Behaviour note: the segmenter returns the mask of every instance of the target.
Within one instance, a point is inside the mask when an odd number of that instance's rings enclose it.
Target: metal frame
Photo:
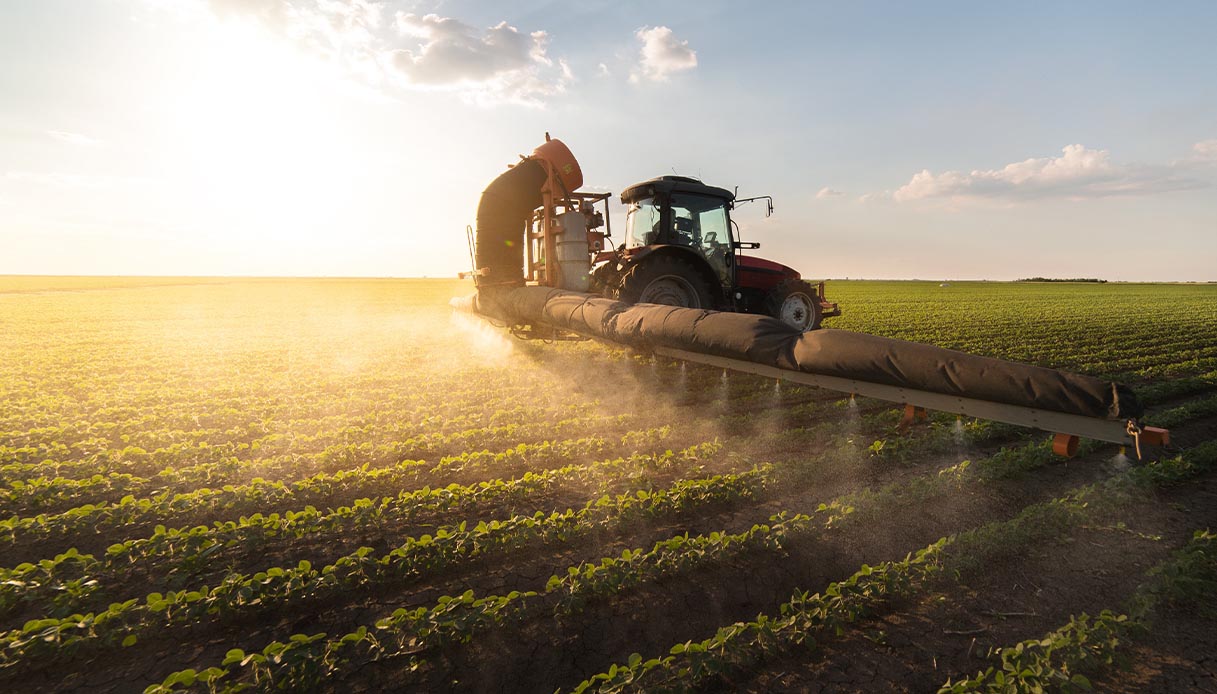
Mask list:
[[[555,286],[558,273],[550,272],[546,260],[556,257],[556,239],[552,225],[560,206],[565,211],[580,208],[585,201],[593,206],[600,201],[604,204],[605,231],[602,238],[611,238],[611,225],[609,221],[608,201],[612,193],[595,193],[571,192],[561,188],[558,178],[547,160],[538,159],[547,173],[546,183],[542,189],[542,202],[530,217],[525,239],[525,255],[526,280],[545,286]]]
[[[1137,442],[1129,427],[1131,420],[1109,420],[1006,404],[843,378],[782,369],[750,362],[666,347],[657,347],[650,351],[662,356],[789,381],[941,412],[947,412],[1021,426],[1049,432],[1135,446]]]

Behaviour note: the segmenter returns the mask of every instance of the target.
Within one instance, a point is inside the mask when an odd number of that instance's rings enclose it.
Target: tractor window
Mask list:
[[[730,247],[730,239],[725,200],[709,196],[685,194],[672,195],[671,208],[674,228],[673,243],[690,246],[700,251],[723,281],[729,281],[728,255]]]
[[[644,198],[629,204],[626,220],[626,235],[625,244],[628,249],[657,243],[660,230],[660,208],[653,198]]]

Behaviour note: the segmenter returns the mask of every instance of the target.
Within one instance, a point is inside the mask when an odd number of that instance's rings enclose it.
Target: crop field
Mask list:
[[[893,404],[662,359],[590,342],[527,343],[472,317],[453,315],[446,302],[473,289],[460,281],[0,277],[0,691],[722,692],[1217,691],[1217,285],[880,282],[829,282],[845,313],[828,325],[1112,378],[1133,386],[1149,411],[1145,422],[1172,429],[1174,447],[1148,450],[1144,461],[1114,445],[1089,442],[1068,462],[1050,453],[1050,434],[940,414],[902,434]]]

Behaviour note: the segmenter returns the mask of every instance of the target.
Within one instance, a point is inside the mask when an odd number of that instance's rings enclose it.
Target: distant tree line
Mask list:
[[[1033,277],[1015,280],[1019,282],[1055,282],[1098,283],[1106,283],[1108,280],[1095,278],[1057,278]]]

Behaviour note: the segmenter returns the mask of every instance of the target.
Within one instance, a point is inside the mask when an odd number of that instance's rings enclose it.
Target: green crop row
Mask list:
[[[6,475],[21,475],[8,479],[7,488],[0,491],[0,510],[8,514],[32,512],[78,499],[87,500],[86,491],[96,495],[190,488],[199,484],[214,484],[255,477],[258,473],[289,481],[322,471],[336,471],[363,466],[380,467],[438,453],[457,454],[477,446],[514,446],[523,441],[538,444],[557,434],[614,429],[621,419],[595,416],[542,425],[504,425],[486,429],[469,429],[448,434],[427,433],[403,440],[380,443],[343,441],[309,452],[298,436],[284,437],[285,450],[276,451],[265,445],[207,445],[179,444],[149,452],[134,446],[84,457],[71,465],[50,460],[5,466]],[[49,477],[46,470],[57,470]],[[191,463],[183,466],[183,458]]]
[[[849,579],[829,585],[821,594],[798,593],[781,608],[779,618],[765,617],[723,628],[707,640],[674,645],[666,656],[645,660],[638,654],[577,686],[575,692],[682,691],[723,674],[747,668],[767,653],[796,646],[813,647],[817,635],[837,632],[894,597],[914,594],[945,567],[963,567],[951,558],[1013,551],[1064,532],[1082,522],[1100,489],[1123,490],[1124,484],[1090,486],[1056,501],[1029,508],[1011,522],[989,524],[978,531],[944,538],[898,562],[863,567]],[[471,591],[458,599],[443,598],[435,607],[396,611],[390,618],[378,620],[375,631],[362,627],[337,639],[326,640],[324,635],[299,635],[286,642],[273,642],[257,655],[232,650],[219,667],[179,671],[144,691],[159,694],[196,686],[224,692],[280,688],[310,688],[350,670],[353,664],[407,655],[416,663],[430,648],[469,640],[477,631],[527,613],[523,601],[537,594],[529,592],[475,599]],[[785,529],[803,530],[808,517],[774,517],[772,526],[758,526],[735,536],[715,532],[696,541],[680,537],[658,544],[648,553],[626,552],[620,557],[574,567],[547,582],[547,592],[559,594],[558,609],[573,610],[589,598],[615,593],[639,582],[700,565],[705,555],[725,556],[739,551],[742,546],[776,548]],[[1183,464],[1163,474],[1132,474],[1129,484],[1181,479],[1182,469],[1198,470]],[[451,610],[454,599],[467,611],[459,617],[436,620],[434,611]],[[453,631],[434,636],[421,626],[439,622]],[[1062,508],[1069,523],[1052,524],[1045,520],[1060,517]],[[296,650],[295,656],[276,659],[275,655]]]
[[[865,565],[846,580],[829,584],[822,593],[799,592],[781,606],[778,617],[761,615],[755,620],[722,627],[711,638],[673,645],[667,655],[646,659],[635,652],[625,663],[616,664],[576,686],[573,693],[645,691],[652,692],[688,691],[711,679],[731,671],[747,668],[767,652],[796,645],[814,646],[817,632],[836,631],[868,614],[880,604],[894,596],[907,594],[941,569],[940,555],[951,539],[945,538],[901,560],[872,566]]]
[[[781,608],[780,617],[759,616],[755,621],[723,627],[708,640],[675,645],[668,655],[645,659],[639,653],[576,686],[576,694],[587,692],[688,691],[717,676],[749,667],[766,653],[814,643],[813,632],[827,633],[855,620],[892,595],[911,595],[924,589],[929,579],[942,567],[950,568],[948,575],[964,574],[983,568],[999,557],[1017,554],[1029,546],[1065,534],[1090,517],[1116,509],[1149,488],[1177,483],[1217,467],[1217,441],[1191,449],[1183,456],[1133,469],[1103,482],[1085,486],[1051,501],[1029,506],[1011,520],[993,522],[962,534],[945,537],[901,562],[889,562],[876,567],[866,567],[842,584],[832,584],[821,594],[799,593]]]
[[[391,518],[397,521],[407,518],[415,495],[404,495],[395,500],[385,500],[378,505],[362,502],[324,514],[313,509],[266,516],[256,514],[238,523],[229,522],[183,530],[159,528],[149,539],[128,541],[111,547],[102,565],[93,567],[78,555],[63,559],[62,577],[57,575],[60,558],[23,565],[1,577],[9,583],[0,585],[0,611],[17,603],[16,595],[23,595],[24,601],[35,602],[50,594],[58,595],[58,610],[72,610],[85,596],[98,589],[98,582],[85,580],[82,568],[104,571],[109,567],[120,568],[139,559],[161,555],[175,557],[180,570],[190,572],[194,565],[204,563],[227,545],[266,542],[277,536],[339,531]],[[864,491],[822,505],[819,510],[829,512],[829,524],[860,507],[873,514],[899,503],[920,503],[974,478],[982,480],[1009,476],[1050,463],[1056,459],[1045,444],[1032,444],[1019,449],[1005,450],[975,463],[962,463],[932,476],[925,476],[875,491]],[[487,488],[471,487],[449,495],[461,499],[493,500],[498,495],[485,493]],[[444,468],[461,469],[490,454],[472,454],[472,461],[468,456],[440,463]],[[984,438],[989,429],[982,426],[977,434],[969,424],[968,437]],[[528,494],[519,488],[505,490],[491,483],[501,494]],[[424,496],[441,495],[455,490],[424,490]],[[449,510],[469,510],[457,502],[444,507]],[[442,506],[419,504],[415,512],[425,508],[436,510]],[[698,455],[691,449],[681,454],[687,459]],[[503,457],[494,455],[494,465],[499,464]],[[579,470],[567,469],[559,472],[571,474]],[[1191,415],[1197,410],[1183,406]],[[544,475],[533,483],[544,482]],[[1087,449],[1096,445],[1087,441]],[[529,481],[527,474],[520,483]]]
[[[768,524],[758,524],[740,533],[713,532],[692,537],[687,533],[657,542],[650,550],[623,550],[619,556],[603,558],[596,562],[585,562],[568,568],[565,574],[552,576],[547,583],[545,592],[561,595],[560,609],[569,612],[576,610],[590,600],[621,592],[626,588],[699,567],[720,562],[747,551],[778,550],[789,535],[807,532],[811,517],[803,514],[790,515],[784,512],[771,517]]]
[[[337,639],[327,640],[325,633],[293,635],[289,640],[272,642],[255,654],[236,649],[230,649],[220,665],[200,670],[189,669],[172,673],[163,682],[148,686],[143,694],[167,694],[193,688],[216,692],[234,693],[251,689],[302,691],[315,690],[354,660],[366,662],[407,654],[417,664],[420,652],[468,641],[476,631],[505,621],[521,608],[522,601],[536,595],[531,592],[518,592],[478,599],[471,590],[459,596],[443,596],[432,608],[400,609],[375,623],[375,631],[362,627]]]
[[[787,517],[780,515],[773,517],[771,525],[759,525],[739,534],[715,533],[696,537],[680,536],[657,543],[650,551],[626,550],[622,555],[572,567],[563,575],[550,577],[545,592],[558,595],[557,609],[567,611],[577,610],[589,600],[619,592],[639,583],[713,563],[747,550],[775,550],[789,534],[806,532],[810,518],[806,516]],[[1075,525],[1084,513],[1090,488],[1084,488],[1082,492],[1064,499],[1030,508],[1012,521],[994,524],[968,535],[965,544],[987,546],[991,553],[1021,547]],[[719,667],[735,667],[739,663],[714,661],[707,665],[697,665],[697,672],[712,673]],[[652,661],[642,662],[639,655],[624,667],[645,670],[659,666]],[[706,653],[696,644],[688,644],[686,650],[693,654]],[[754,626],[764,631],[772,626],[766,619]],[[227,677],[227,670],[211,671],[217,677]],[[633,681],[624,669],[613,672]],[[866,576],[871,569],[865,567],[856,580]],[[834,588],[829,587],[828,597],[835,601]],[[861,612],[845,612],[855,619]],[[740,630],[737,625],[721,634]],[[865,581],[862,589],[865,594],[870,584]],[[960,560],[957,565],[964,566],[967,562]],[[171,677],[165,682],[178,681]]]
[[[271,449],[289,443],[318,450],[332,444],[353,441],[408,439],[421,433],[449,433],[479,427],[491,427],[523,421],[558,421],[592,415],[589,403],[565,403],[543,408],[525,398],[534,386],[524,382],[514,386],[499,382],[501,398],[511,405],[488,411],[483,400],[487,382],[451,383],[408,390],[370,385],[363,391],[342,393],[340,409],[290,396],[301,388],[299,383],[285,384],[282,394],[208,388],[196,391],[164,390],[155,386],[141,394],[139,381],[123,383],[130,405],[106,404],[81,410],[79,402],[59,400],[41,412],[17,411],[0,405],[0,440],[10,442],[10,449],[0,452],[0,462],[22,461],[56,452],[85,453],[104,443],[106,449],[116,443],[156,449],[173,446],[184,438],[214,445],[243,441],[248,447]]]
[[[1187,422],[1206,417],[1217,415],[1217,396],[1212,396],[1205,398],[1197,399],[1164,411],[1152,413],[1145,420],[1147,424],[1165,428],[1177,427]]]
[[[398,499],[383,499],[381,503],[359,502],[324,514],[312,508],[280,514],[254,514],[239,521],[217,522],[214,527],[174,528],[158,527],[151,537],[114,544],[100,561],[73,556],[60,563],[45,559],[36,564],[24,564],[6,572],[7,583],[0,583],[0,612],[20,604],[37,604],[49,595],[59,595],[54,611],[64,615],[76,610],[90,592],[95,601],[106,596],[97,577],[126,569],[138,561],[146,566],[164,559],[173,559],[175,573],[191,573],[215,562],[229,546],[247,550],[254,544],[266,544],[277,538],[327,535],[386,522],[406,521],[411,504],[421,501],[405,494]],[[471,512],[470,507],[457,502],[462,499],[489,503],[512,492],[495,482],[489,487],[435,489],[426,495],[456,497],[444,510]],[[500,469],[510,461],[510,455],[475,453],[444,461],[436,467],[454,471],[469,470],[472,464],[487,469]],[[603,469],[598,475],[635,476],[644,468],[659,469],[671,467],[672,453],[668,453],[635,466],[636,472],[627,472],[620,460],[592,466]],[[718,444],[704,444],[680,452],[681,468],[692,461],[711,459],[718,451]],[[996,431],[984,422],[966,426],[962,434],[970,440],[984,440]],[[650,444],[667,433],[665,427],[628,435]],[[586,476],[582,470],[568,468],[554,473]],[[522,481],[542,482],[544,478],[528,475]],[[777,470],[779,477],[790,475],[786,470]],[[421,503],[415,511],[428,509]]]
[[[270,658],[285,645],[303,644],[305,637],[297,636],[288,641],[272,643],[251,659],[242,651],[231,651],[220,666],[198,671],[187,670],[170,675],[160,684],[149,687],[146,692],[176,691],[180,686],[206,686],[229,692],[252,686],[264,689],[274,687],[308,688],[318,686],[324,679],[348,669],[352,660],[379,660],[408,653],[416,661],[426,649],[468,640],[485,627],[529,615],[529,600],[539,595],[535,592],[516,592],[476,600],[471,590],[459,598],[441,598],[434,608],[398,609],[388,617],[377,621],[373,630],[364,627],[331,642],[318,635],[309,636],[308,656],[285,663]],[[557,609],[572,611],[594,596],[613,593],[664,574],[685,570],[695,563],[739,552],[742,548],[777,547],[785,531],[806,522],[806,517],[773,517],[771,525],[758,525],[739,535],[717,533],[694,539],[678,537],[658,543],[651,552],[624,553],[620,559],[607,559],[597,564],[573,567],[563,576],[550,578],[545,592],[558,597]],[[629,574],[624,582],[613,580],[619,565],[645,567],[643,571]],[[506,608],[514,603],[514,610],[508,615]],[[352,645],[362,644],[357,651]]]
[[[376,464],[344,448],[340,464],[334,464],[333,451],[327,450],[315,456],[279,456],[246,463],[234,457],[183,467],[165,467],[150,477],[138,477],[129,473],[96,474],[89,478],[41,477],[10,481],[8,489],[0,490],[0,510],[13,515],[60,512],[84,503],[102,503],[107,498],[124,495],[183,493],[203,487],[211,487],[266,477],[287,483],[298,482],[311,483],[326,479],[347,481],[348,488],[337,490],[345,494],[367,495],[396,486],[435,484],[450,470],[480,469],[488,472],[502,470],[505,464],[520,467],[527,461],[534,470],[536,465],[577,455],[583,456],[601,454],[610,446],[603,436],[588,437],[518,444],[500,452],[483,451],[444,457],[434,466],[422,461],[406,460],[389,464]],[[620,448],[625,449],[629,445],[623,441]],[[332,468],[334,472],[318,472]]]
[[[1130,601],[1128,615],[1105,610],[1092,619],[1087,613],[1072,617],[1068,623],[1040,638],[1027,640],[1006,648],[994,649],[989,655],[998,657],[999,663],[965,679],[945,682],[938,694],[967,694],[975,692],[990,694],[1015,694],[1034,691],[1059,691],[1065,694],[1092,689],[1090,678],[1120,663],[1118,650],[1124,641],[1147,631],[1160,610],[1171,607],[1195,607],[1212,612],[1212,598],[1217,595],[1217,535],[1208,530],[1197,530],[1187,545],[1149,571],[1149,579],[1139,587]]]
[[[789,532],[806,530],[807,516],[788,518],[779,516],[772,519],[772,525],[759,525],[739,534],[716,533],[691,538],[686,535],[657,543],[649,552],[627,550],[619,557],[605,559],[597,564],[588,564],[572,567],[566,576],[552,578],[546,592],[561,591],[568,609],[596,595],[614,591],[662,575],[717,561],[738,552],[758,548],[776,548]],[[611,501],[606,497],[600,499],[588,509],[603,509],[611,504],[617,507],[609,514],[620,520],[630,518],[629,508],[647,508],[652,515],[657,509],[666,515],[717,502],[728,502],[736,492],[729,489],[725,491],[712,480],[691,480],[683,484],[683,492],[678,495],[656,495],[642,490],[632,497],[621,497]],[[201,591],[183,591],[172,595],[171,604],[193,598],[198,602],[204,601]],[[758,478],[775,475],[771,470],[757,471]],[[264,604],[272,602],[265,594],[259,593],[257,599]],[[685,453],[685,457],[693,458],[697,454],[695,449]],[[163,606],[163,596],[156,595],[156,604]],[[632,505],[635,498],[650,506]],[[46,629],[46,625],[39,623],[31,627]],[[619,508],[627,501],[625,513]]]
[[[168,530],[161,528],[150,539],[125,542],[111,548],[104,565],[96,568],[118,567],[142,557],[175,556],[180,569],[190,571],[194,564],[205,562],[226,544],[270,541],[287,526],[295,525],[295,536],[310,532],[338,531],[349,527],[353,517],[343,509],[333,514],[320,514],[313,510],[285,516],[253,517],[238,525],[228,523],[231,537],[226,541],[216,528],[201,527],[188,530]],[[863,491],[822,504],[817,511],[827,513],[829,527],[861,509],[861,515],[868,518],[904,505],[924,503],[937,496],[959,488],[969,480],[984,481],[1010,477],[1058,460],[1045,443],[1033,443],[1017,449],[1004,449],[990,457],[973,463],[965,462],[931,475],[924,475],[874,491]],[[64,577],[55,578],[56,564],[47,559],[35,565],[22,565],[24,570],[8,577],[10,590],[0,589],[0,607],[18,593],[32,603],[49,594],[57,595],[57,610],[73,611],[89,593],[98,590],[98,582],[85,580],[81,567],[89,563],[77,557],[64,560]],[[360,503],[350,510],[382,517],[387,501],[378,507]],[[971,423],[965,430],[969,438],[982,439],[993,433],[991,426],[980,426],[974,431]],[[697,458],[696,448],[681,453],[685,459]],[[354,522],[363,526],[372,521],[365,517]],[[788,473],[779,467],[774,473],[780,478]],[[1097,448],[1098,444],[1087,442],[1083,449]]]
[[[293,568],[275,568],[249,575],[230,573],[217,587],[149,594],[145,599],[112,604],[106,611],[30,621],[21,628],[0,635],[0,668],[16,668],[70,653],[84,646],[105,646],[127,641],[151,629],[209,618],[279,609],[290,604],[438,572],[495,553],[583,536],[595,528],[610,524],[665,517],[725,503],[737,503],[755,496],[767,470],[757,469],[748,472],[680,482],[667,490],[601,497],[578,511],[524,516],[467,527],[465,523],[413,539],[381,557],[373,557],[366,547],[318,570],[305,561]]]
[[[661,468],[684,470],[716,457],[722,446],[710,441],[679,452],[602,461],[588,465],[573,465],[538,473],[528,472],[518,478],[436,488],[427,487],[376,501],[367,498],[326,513],[310,506],[301,511],[252,515],[207,526],[180,529],[157,526],[151,536],[112,544],[101,558],[73,552],[0,571],[0,615],[22,604],[36,604],[53,597],[55,613],[76,612],[87,597],[98,601],[114,590],[98,579],[108,576],[120,578],[138,562],[146,568],[169,561],[173,573],[189,575],[210,568],[229,547],[247,552],[280,539],[308,536],[315,540],[345,536],[353,530],[412,523],[424,517],[439,517],[450,514],[469,515],[510,502],[523,502],[532,495],[561,486],[593,489],[592,497],[602,494],[594,489],[647,486],[646,471]]]
[[[141,499],[130,495],[115,503],[86,504],[61,513],[9,518],[0,521],[0,541],[30,542],[89,529],[94,532],[114,527],[174,521],[177,517],[196,517],[208,514],[265,511],[268,507],[295,508],[332,503],[334,498],[359,498],[370,493],[383,497],[385,490],[408,485],[420,479],[420,475],[428,470],[424,463],[407,461],[391,467],[373,468],[365,465],[335,473],[323,473],[290,483],[260,479],[241,485],[225,485],[218,489],[203,487],[187,493],[167,492]]]

